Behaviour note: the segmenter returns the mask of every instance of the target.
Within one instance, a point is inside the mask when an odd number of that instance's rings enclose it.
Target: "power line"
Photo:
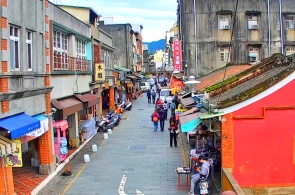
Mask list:
[[[221,88],[224,86],[225,76],[226,76],[227,66],[229,62],[229,60],[231,56],[231,49],[233,37],[234,30],[236,22],[236,18],[237,10],[239,2],[239,0],[237,0],[236,3],[234,14],[233,25],[231,33],[231,36],[229,45],[228,49],[229,47],[229,52],[228,54],[227,61],[224,72],[222,83]],[[220,95],[219,93],[218,98],[217,104],[219,103],[220,99]]]

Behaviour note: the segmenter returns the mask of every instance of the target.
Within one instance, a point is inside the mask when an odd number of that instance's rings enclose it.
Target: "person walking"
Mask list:
[[[155,104],[156,94],[156,93],[153,89],[151,93],[153,104]]]
[[[177,91],[173,97],[172,101],[174,101],[176,109],[177,107],[178,109],[179,102],[178,93]]]
[[[159,121],[160,119],[160,128],[161,132],[164,132],[165,116],[165,111],[162,105],[161,105],[159,110],[158,111],[159,117],[160,115]]]
[[[175,103],[173,99],[171,105],[170,103],[171,116],[174,114],[175,114],[176,105],[175,104]]]
[[[148,104],[151,104],[151,94],[150,90],[148,90],[147,95],[148,100]]]
[[[168,104],[166,100],[165,100],[163,104],[163,108],[165,111],[165,120],[167,120],[168,114]]]
[[[160,116],[157,111],[156,109],[152,115],[151,114],[151,119],[153,123],[154,127],[154,132],[157,132],[158,127],[158,123]]]
[[[178,127],[175,122],[176,121],[172,119],[171,121],[170,119],[170,125],[168,129],[170,132],[170,147],[172,147],[173,143],[174,140],[174,146],[177,147],[177,138],[176,140],[178,132]]]

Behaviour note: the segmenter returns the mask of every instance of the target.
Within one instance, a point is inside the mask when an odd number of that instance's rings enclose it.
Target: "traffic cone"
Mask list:
[[[72,174],[70,170],[71,168],[70,162],[68,163],[67,164],[65,170],[61,175],[64,176],[71,176]]]

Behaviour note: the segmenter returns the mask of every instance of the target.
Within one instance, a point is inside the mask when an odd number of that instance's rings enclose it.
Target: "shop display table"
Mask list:
[[[190,188],[190,178],[189,178],[191,173],[191,169],[188,167],[176,167],[175,173],[176,172],[178,174],[177,189],[178,190],[189,190]],[[184,175],[186,177],[185,180],[185,184],[181,184],[181,175]]]

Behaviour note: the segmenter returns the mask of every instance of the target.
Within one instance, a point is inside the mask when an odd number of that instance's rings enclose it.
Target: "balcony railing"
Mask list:
[[[66,55],[68,54],[59,55],[61,54],[54,54],[53,57],[53,70],[56,71],[90,71],[91,69],[91,64],[90,60],[78,58],[70,57]]]

